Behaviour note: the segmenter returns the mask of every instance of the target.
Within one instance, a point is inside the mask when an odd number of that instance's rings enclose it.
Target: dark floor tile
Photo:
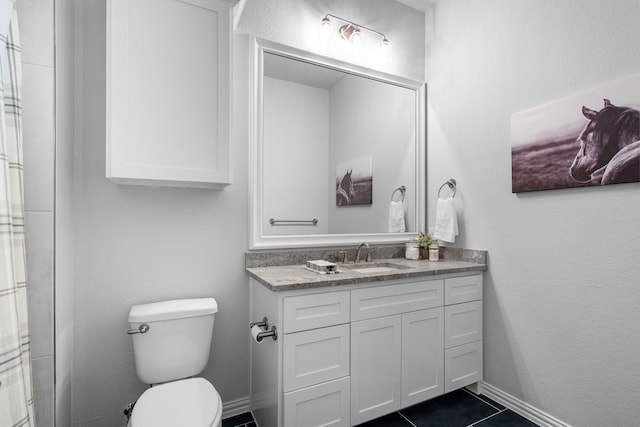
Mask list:
[[[510,410],[506,410],[496,415],[490,417],[472,426],[476,427],[534,427],[538,425],[536,424]]]
[[[222,427],[230,427],[243,426],[246,424],[254,422],[253,415],[249,412],[241,414],[222,420]]]
[[[481,394],[479,395],[472,394],[476,397],[482,400],[490,405],[495,407],[500,410],[503,410],[507,408],[503,405]]]
[[[412,427],[411,423],[409,422],[398,413],[396,412],[373,420],[362,424],[359,424],[358,427]]]
[[[465,427],[500,411],[462,390],[458,390],[410,407],[400,411],[403,415],[418,427]]]

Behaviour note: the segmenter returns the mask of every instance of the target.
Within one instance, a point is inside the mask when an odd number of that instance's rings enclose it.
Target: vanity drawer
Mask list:
[[[285,334],[283,340],[283,379],[284,391],[286,392],[346,376],[350,374],[350,324],[341,325],[289,334]]]
[[[478,275],[474,275],[445,279],[445,295],[444,300],[445,305],[455,304],[472,301],[481,300],[482,296],[483,276],[479,273]]]
[[[284,394],[284,426],[335,427],[351,427],[350,416],[350,378],[346,377]]]
[[[349,291],[326,292],[325,293],[301,296],[297,296],[284,298],[283,305],[284,309],[283,318],[283,329],[284,333],[288,333],[330,326],[346,323],[350,321],[349,305],[350,295]]]
[[[474,301],[474,302],[445,306],[445,348],[449,348],[477,341],[482,339],[482,301]]]
[[[445,381],[444,392],[446,393],[466,386],[479,381],[483,379],[483,341],[477,341],[472,343],[463,345],[445,350]]]
[[[351,291],[351,320],[355,321],[431,308],[443,305],[443,280],[432,280],[359,289]]]

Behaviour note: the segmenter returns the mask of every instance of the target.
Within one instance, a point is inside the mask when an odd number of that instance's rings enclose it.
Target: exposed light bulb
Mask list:
[[[331,20],[326,16],[322,19],[321,24],[321,31],[322,35],[326,37],[329,35],[331,28]]]
[[[341,36],[344,40],[348,42],[352,42],[356,40],[359,40],[361,36],[361,32],[358,26],[351,24],[346,24],[348,25],[343,25],[340,29]]]
[[[355,45],[359,45],[361,43],[362,33],[361,35],[361,31],[357,26],[350,37],[350,41]]]
[[[382,52],[383,57],[387,57],[389,54],[391,47],[390,43],[388,39],[384,38],[379,47],[381,54]]]

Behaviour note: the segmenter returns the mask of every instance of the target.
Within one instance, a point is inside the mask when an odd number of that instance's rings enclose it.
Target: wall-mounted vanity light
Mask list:
[[[391,44],[384,34],[340,17],[330,14],[326,14],[322,20],[321,25],[323,32],[327,33],[331,30],[332,23],[330,18],[344,22],[344,24],[338,30],[339,33],[343,40],[356,44],[359,43],[362,36],[362,29],[377,36],[381,37],[382,40],[380,46],[381,50],[388,50]]]

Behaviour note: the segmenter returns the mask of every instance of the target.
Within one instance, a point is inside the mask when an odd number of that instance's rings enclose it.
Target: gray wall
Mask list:
[[[105,179],[105,2],[101,0],[86,0],[79,3],[81,28],[77,27],[76,42],[78,46],[78,110],[81,115],[81,127],[76,134],[76,216],[73,373],[72,377],[73,423],[78,426],[115,426],[123,422],[122,407],[139,396],[146,387],[136,377],[130,338],[125,334],[128,310],[135,304],[171,298],[214,296],[218,302],[210,364],[202,375],[214,383],[226,406],[245,403],[248,395],[248,299],[248,277],[244,271],[244,253],[248,247],[248,172],[247,168],[248,122],[248,48],[237,38],[234,68],[232,153],[233,184],[221,191],[140,187],[116,185]],[[304,15],[313,16],[315,30],[325,12],[341,14],[329,5],[341,6],[341,1],[313,2],[291,1],[279,3],[282,7],[260,16],[261,23],[272,31],[278,29],[276,40],[301,47],[305,42],[298,27],[285,24],[299,22],[300,15],[289,12],[304,10]],[[419,24],[407,29],[394,28],[397,40],[418,34],[417,58],[397,66],[403,75],[423,75],[424,46],[422,42],[424,15],[402,5],[376,0],[382,6],[370,12],[360,11],[355,15],[368,22],[367,16],[376,16],[387,27],[397,16]],[[261,32],[256,23],[243,20],[241,32],[249,32],[261,37],[274,35]],[[267,2],[248,2],[245,12],[254,17],[254,8],[263,8]],[[370,5],[370,0],[350,2],[350,7]],[[400,43],[393,54],[408,55]]]
[[[489,267],[485,284],[485,381],[574,426],[627,426],[637,424],[640,414],[640,373],[637,356],[640,352],[639,294],[640,183],[581,189],[570,189],[520,194],[511,194],[510,131],[511,114],[640,72],[640,3],[636,0],[601,1],[597,0],[491,0],[480,2],[469,0],[440,1],[427,21],[428,142],[429,218],[433,223],[437,188],[450,176],[458,180],[457,206],[461,212],[461,235],[455,246],[488,249]]]
[[[75,132],[81,121],[82,113],[76,111],[76,87],[75,78],[76,72],[75,49],[76,17],[75,4],[83,0],[55,0],[55,59],[56,79],[55,98],[56,102],[55,201],[55,242],[54,246],[55,260],[55,394],[55,414],[56,426],[70,426],[72,422],[71,404],[72,400],[72,393],[74,322],[74,312],[73,308],[74,296],[75,256],[75,226],[77,218],[74,197],[76,185],[81,180],[76,175],[78,169],[74,166],[75,158]]]

